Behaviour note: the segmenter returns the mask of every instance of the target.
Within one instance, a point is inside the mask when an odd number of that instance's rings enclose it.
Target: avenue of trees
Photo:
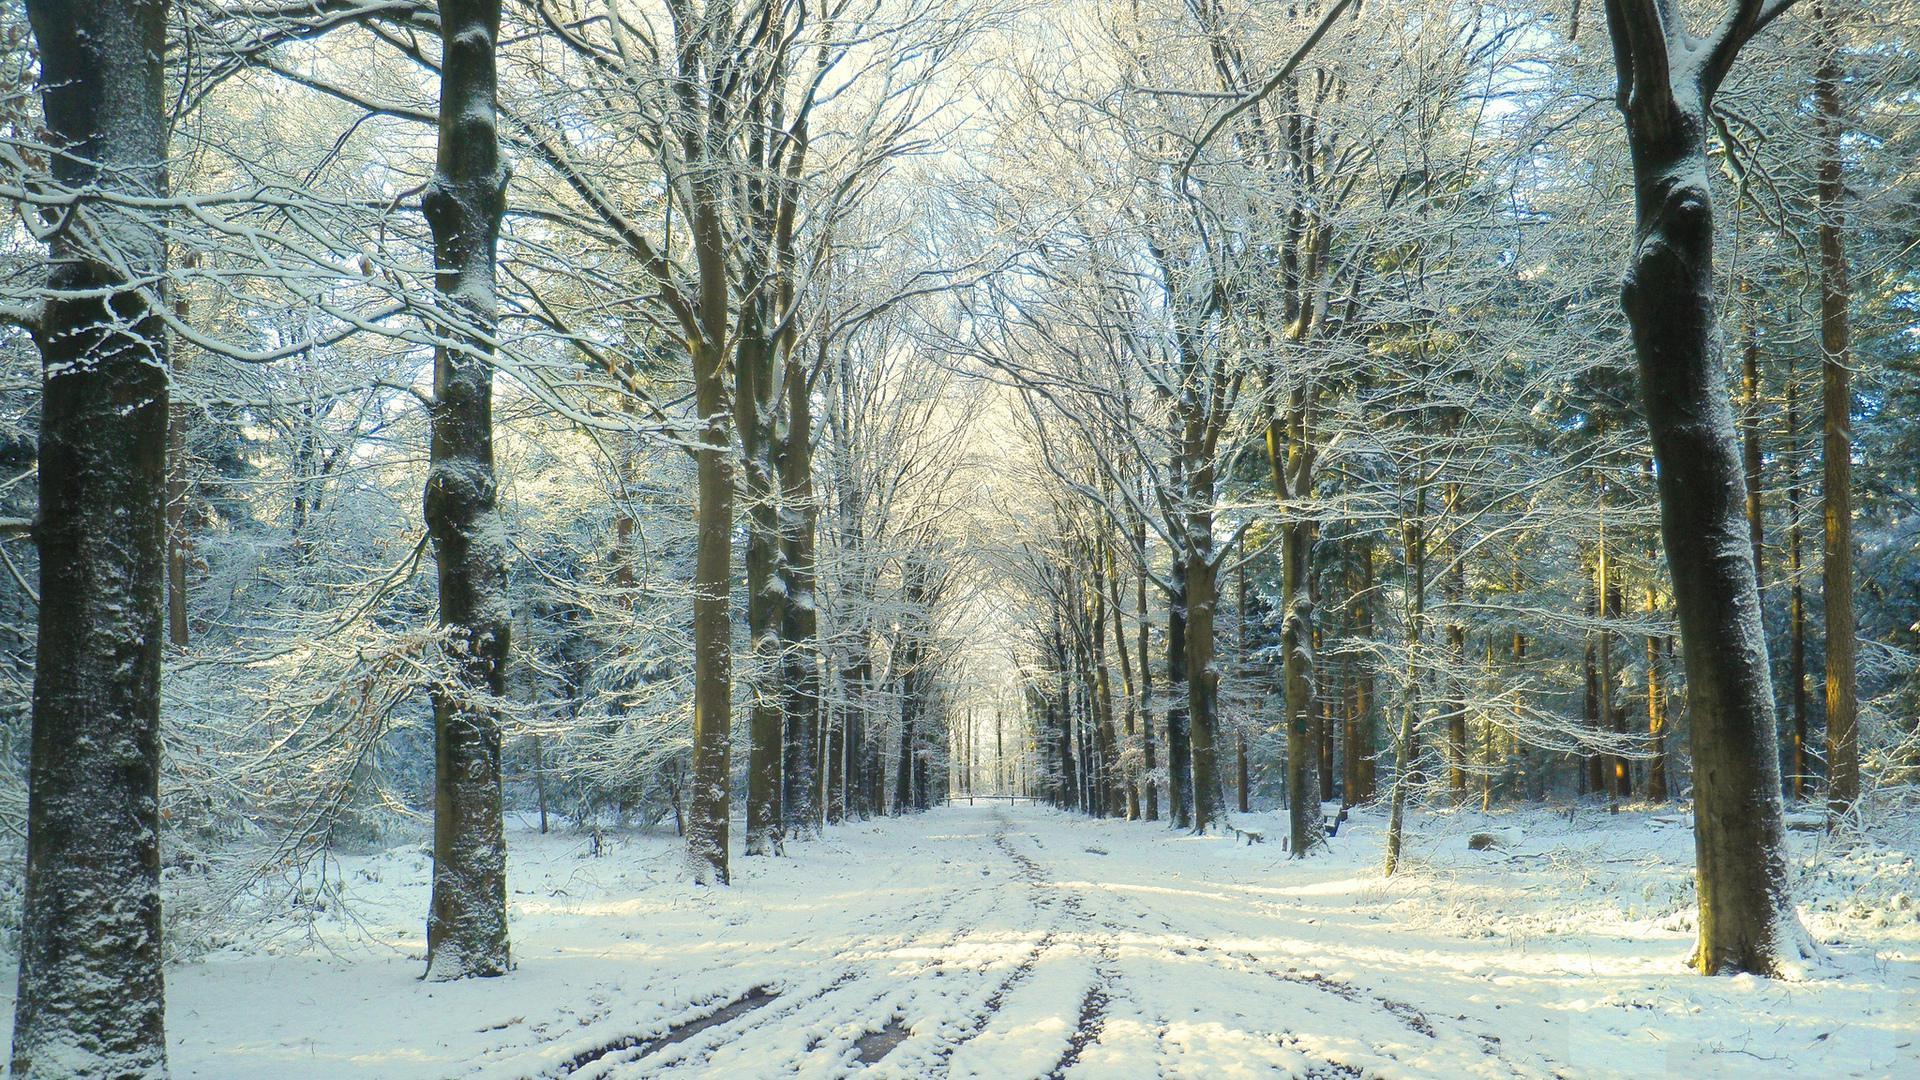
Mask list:
[[[1255,807],[1284,806],[1288,853],[1310,858],[1350,807],[1375,803],[1390,821],[1383,872],[1397,870],[1408,805],[1689,803],[1698,846],[1699,971],[1782,974],[1813,951],[1794,919],[1782,841],[1791,811],[1847,831],[1920,779],[1920,517],[1913,506],[1920,311],[1920,10],[1839,0],[1604,0],[1036,3],[942,0],[9,0],[0,4],[0,185],[15,213],[0,258],[0,804],[20,980],[11,1068],[30,1077],[165,1075],[164,961],[226,938],[235,895],[327,891],[326,852],[430,827],[427,978],[511,977],[506,827],[670,826],[684,836],[691,878],[721,888],[738,858],[798,857],[825,827],[982,794],[1028,794],[1080,812],[1222,833]]]

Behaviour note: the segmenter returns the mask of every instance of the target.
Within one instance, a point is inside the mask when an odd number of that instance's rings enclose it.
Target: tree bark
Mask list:
[[[1169,811],[1172,827],[1184,830],[1192,826],[1191,763],[1188,721],[1187,606],[1187,559],[1176,556],[1172,567],[1175,590],[1169,597],[1167,644],[1168,679],[1167,740]]]
[[[1313,606],[1306,580],[1311,571],[1312,525],[1307,521],[1289,521],[1282,524],[1282,638],[1287,724],[1287,776],[1289,823],[1289,853],[1296,858],[1306,856],[1324,842],[1324,828],[1320,815],[1319,771],[1312,730],[1315,701],[1313,639]]]
[[[1135,577],[1136,593],[1139,672],[1138,710],[1142,727],[1143,770],[1145,774],[1143,816],[1146,821],[1159,821],[1159,786],[1154,777],[1157,757],[1153,716],[1150,706],[1152,679],[1152,669],[1150,656],[1151,626],[1147,582],[1145,522],[1143,516],[1134,522],[1134,550],[1139,561],[1139,568]],[[1169,668],[1173,666],[1170,657]]]
[[[1666,25],[1651,0],[1616,0],[1607,9],[1620,75],[1619,101],[1632,160],[1636,215],[1635,241],[1621,293],[1641,376],[1642,393],[1658,476],[1662,531],[1683,645],[1693,750],[1699,942],[1693,963],[1704,974],[1732,971],[1774,974],[1785,950],[1805,947],[1785,890],[1784,831],[1774,713],[1749,526],[1745,518],[1743,465],[1719,357],[1713,273],[1714,229],[1703,140],[1713,92],[1762,16],[1758,0],[1736,0],[1732,17],[1710,38],[1696,41]]]
[[[1395,740],[1395,774],[1390,799],[1389,821],[1384,846],[1384,876],[1392,876],[1399,862],[1404,832],[1404,813],[1408,788],[1413,781],[1414,757],[1420,694],[1419,650],[1424,636],[1426,573],[1426,533],[1424,528],[1427,499],[1426,479],[1421,475],[1414,496],[1414,514],[1402,524],[1406,571],[1406,685],[1401,716]]]
[[[1200,834],[1220,824],[1223,811],[1217,751],[1218,713],[1218,675],[1214,654],[1214,636],[1217,601],[1217,568],[1213,562],[1211,497],[1205,508],[1189,512],[1188,540],[1194,547],[1186,566],[1187,634],[1187,680],[1192,770],[1193,830]],[[1205,485],[1211,490],[1210,467]]]
[[[501,793],[499,701],[504,697],[510,635],[504,534],[497,514],[491,419],[492,389],[491,339],[498,320],[494,287],[496,250],[508,177],[498,155],[495,54],[500,18],[499,0],[440,0],[443,54],[438,169],[422,200],[434,241],[437,287],[451,320],[441,331],[450,341],[437,346],[429,473],[423,512],[439,566],[439,610],[450,671],[433,691],[436,743],[436,785],[433,888],[428,930],[427,976],[431,981],[503,974],[509,966]]]
[[[1757,314],[1750,310],[1745,335],[1742,370],[1743,410],[1742,425],[1743,467],[1746,490],[1746,509],[1757,584],[1764,591],[1766,586],[1764,536],[1763,467],[1763,450],[1760,431],[1760,356]],[[1748,293],[1748,283],[1743,279],[1739,291],[1743,297]]]
[[[40,595],[28,785],[27,860],[11,1065],[17,1078],[164,1077],[167,1072],[159,892],[159,713],[166,546],[167,344],[160,314],[128,278],[161,278],[168,258],[157,220],[97,202],[74,207],[75,219],[50,240],[49,296],[34,334],[44,364],[39,454]],[[38,47],[42,98],[54,180],[66,191],[98,188],[141,199],[167,194],[167,119],[162,63],[168,4],[155,0],[32,0],[26,6]]]
[[[1791,473],[1788,494],[1789,532],[1788,538],[1789,608],[1789,691],[1793,738],[1790,792],[1795,800],[1804,799],[1811,784],[1813,768],[1809,752],[1806,682],[1806,653],[1807,625],[1804,576],[1802,480],[1797,466]],[[1791,367],[1787,374],[1785,422],[1790,453],[1799,450],[1798,384]]]
[[[775,474],[775,422],[779,390],[775,385],[775,349],[762,324],[764,303],[751,299],[742,306],[735,357],[735,422],[741,445],[741,494],[746,504],[747,535],[745,557],[749,646],[746,681],[750,700],[744,856],[775,855],[781,852],[781,810],[784,721],[780,629],[785,604],[780,559],[780,513]]]
[[[1813,14],[1820,27],[1821,59],[1813,80],[1822,141],[1818,178],[1823,414],[1823,497],[1824,513],[1823,590],[1826,625],[1826,683],[1828,804],[1835,817],[1847,813],[1859,796],[1860,778],[1856,686],[1856,630],[1854,608],[1851,488],[1850,289],[1844,230],[1845,221],[1841,142],[1845,120],[1841,98],[1840,17],[1830,5],[1816,2]]]
[[[692,348],[696,407],[701,419],[700,438],[696,453],[698,533],[694,587],[695,695],[693,737],[693,790],[689,805],[687,839],[697,875],[722,885],[728,882],[728,845],[731,772],[731,663],[730,576],[733,505],[732,451],[727,423],[728,405],[725,358],[718,346],[699,341]]]

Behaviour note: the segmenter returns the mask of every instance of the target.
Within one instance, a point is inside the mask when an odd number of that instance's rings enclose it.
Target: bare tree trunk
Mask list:
[[[1793,740],[1791,794],[1797,801],[1805,798],[1812,779],[1812,763],[1809,755],[1806,680],[1806,652],[1807,626],[1804,579],[1802,479],[1796,465],[1790,475],[1788,497],[1789,526],[1788,547],[1788,569],[1790,580],[1789,623],[1789,689]],[[1793,372],[1788,370],[1785,421],[1790,452],[1799,450],[1798,383]]]
[[[1424,635],[1426,574],[1426,534],[1424,528],[1427,498],[1426,478],[1421,475],[1415,495],[1414,515],[1402,524],[1407,577],[1406,594],[1406,687],[1401,717],[1395,740],[1395,774],[1390,799],[1389,821],[1384,846],[1384,876],[1392,876],[1399,862],[1404,834],[1404,813],[1408,787],[1413,781],[1416,730],[1420,694],[1419,649]]]
[[[1313,607],[1307,579],[1311,572],[1312,524],[1304,521],[1289,521],[1282,523],[1282,640],[1287,720],[1287,777],[1289,821],[1289,853],[1302,858],[1325,841],[1320,813],[1319,768],[1311,727],[1315,708],[1313,637]]]
[[[1757,583],[1763,591],[1766,585],[1764,553],[1763,454],[1760,430],[1760,356],[1757,313],[1748,310],[1742,366],[1743,410],[1742,424],[1743,468],[1746,491],[1746,509]],[[1741,296],[1745,296],[1750,286],[1743,280],[1740,287]]]
[[[1187,676],[1192,767],[1193,831],[1202,833],[1220,824],[1223,810],[1217,752],[1218,712],[1218,673],[1214,655],[1217,596],[1217,568],[1213,561],[1211,497],[1206,508],[1189,512],[1188,541],[1194,547],[1187,564]],[[1211,491],[1211,466],[1198,470],[1206,474],[1205,489]]]
[[[126,277],[158,278],[166,272],[166,250],[157,219],[119,211],[103,201],[78,204],[71,212],[86,222],[59,229],[49,243],[48,298],[33,333],[44,363],[39,456],[40,595],[29,770],[26,874],[11,1066],[17,1078],[163,1077],[167,1074],[159,892],[159,715],[166,545],[167,347],[161,317]],[[162,63],[168,4],[153,0],[32,0],[26,6],[38,47],[42,97],[54,180],[67,191],[95,188],[140,199],[166,195],[167,122]],[[98,250],[88,237],[110,238],[112,250]]]
[[[1818,177],[1823,405],[1823,497],[1824,511],[1823,588],[1826,623],[1826,688],[1828,795],[1830,813],[1839,816],[1850,810],[1859,795],[1860,773],[1857,717],[1851,490],[1850,293],[1844,231],[1845,219],[1841,148],[1844,121],[1841,87],[1839,16],[1830,5],[1816,1],[1813,14],[1820,26],[1821,59],[1815,74],[1815,98],[1820,118],[1822,149]]]
[[[532,749],[534,760],[534,774],[540,834],[545,836],[549,830],[549,802],[543,744],[541,736],[535,733],[532,737]]]
[[[1159,791],[1157,781],[1153,779],[1156,763],[1155,725],[1150,705],[1152,674],[1150,642],[1151,632],[1151,615],[1148,603],[1145,526],[1144,518],[1135,521],[1134,548],[1140,564],[1135,580],[1136,592],[1139,675],[1138,708],[1142,728],[1143,748],[1143,768],[1146,774],[1143,814],[1146,821],[1157,821],[1159,817]],[[1170,658],[1168,668],[1174,667]]]
[[[1609,623],[1617,614],[1621,603],[1618,583],[1612,560],[1612,550],[1603,520],[1600,544],[1596,591],[1600,628],[1598,635],[1599,668],[1598,697],[1599,719],[1605,730],[1617,739],[1624,735],[1624,718],[1614,699],[1616,679],[1613,652],[1613,634]],[[1606,755],[1604,781],[1610,802],[1630,795],[1630,774],[1627,759],[1617,753]]]
[[[497,321],[494,281],[497,239],[505,203],[507,172],[499,159],[495,107],[499,0],[441,0],[443,47],[440,140],[436,174],[422,201],[434,241],[437,286],[451,322],[440,331],[456,343],[437,346],[430,460],[423,512],[439,566],[439,615],[447,646],[448,678],[434,688],[436,775],[433,888],[427,937],[429,980],[500,975],[509,967],[500,766],[501,738],[497,703],[504,695],[510,635],[504,534],[497,514],[491,426],[492,372],[489,343]]]
[[[1660,803],[1668,800],[1667,719],[1667,691],[1662,681],[1661,670],[1664,659],[1662,655],[1662,638],[1649,634],[1646,641],[1646,667],[1649,733],[1651,738],[1651,754],[1648,764],[1647,797],[1652,802]],[[1650,577],[1646,587],[1646,611],[1650,619],[1657,614],[1657,590]]]
[[[1314,458],[1308,441],[1304,393],[1294,393],[1284,414],[1277,406],[1269,410],[1266,427],[1266,446],[1272,492],[1285,516],[1281,522],[1283,691],[1286,729],[1289,850],[1294,857],[1303,857],[1324,840],[1319,811],[1320,800],[1318,763],[1314,745],[1314,612],[1310,581],[1315,524],[1298,516],[1292,504],[1309,496]]]
[[[1121,667],[1122,693],[1125,699],[1125,714],[1123,736],[1128,754],[1136,740],[1136,721],[1144,716],[1139,706],[1140,698],[1134,675],[1134,669],[1125,631],[1125,618],[1121,600],[1121,584],[1115,544],[1102,544],[1110,607],[1113,643]],[[1140,785],[1137,773],[1129,760],[1120,779],[1124,787],[1125,810],[1128,821],[1141,818]],[[1144,620],[1145,613],[1143,609],[1138,616]]]
[[[192,420],[190,407],[175,399],[169,406],[166,456],[167,610],[168,643],[176,648],[185,649],[190,642],[188,573],[192,544],[187,512],[190,493],[188,478],[189,436]],[[171,343],[170,364],[173,380],[177,381],[186,367],[186,348],[184,340]],[[174,283],[172,301],[176,319],[184,326],[190,323],[190,303]],[[190,253],[181,263],[182,268],[195,265]]]
[[[1169,686],[1166,722],[1167,740],[1169,810],[1173,827],[1187,830],[1193,823],[1190,741],[1188,724],[1187,597],[1188,564],[1186,559],[1175,556],[1172,578],[1176,590],[1169,598],[1169,623],[1167,635],[1167,653]]]
[[[1243,557],[1238,568],[1236,578],[1236,667],[1239,677],[1250,682],[1255,678],[1249,659],[1251,640],[1248,616],[1249,592],[1245,558]],[[1250,813],[1250,772],[1246,744],[1245,723],[1235,733],[1236,806],[1239,813]]]
[[[696,455],[698,536],[694,588],[695,697],[693,743],[693,790],[689,805],[687,840],[697,873],[721,885],[728,882],[728,844],[731,771],[731,661],[730,576],[733,505],[732,453],[727,421],[728,408],[725,357],[717,345],[700,342],[693,349],[696,406],[701,418],[701,437]]]
[[[1375,712],[1375,676],[1371,663],[1363,656],[1360,661],[1356,687],[1356,719],[1357,737],[1352,746],[1359,749],[1359,789],[1354,802],[1370,801],[1377,796],[1377,746]],[[1373,541],[1369,537],[1361,543],[1361,591],[1358,600],[1360,637],[1371,642],[1374,632],[1372,594],[1374,588]]]
[[[1701,972],[1774,973],[1784,951],[1804,945],[1785,888],[1784,830],[1775,721],[1737,434],[1718,357],[1713,266],[1714,231],[1704,141],[1712,95],[1745,41],[1763,21],[1759,0],[1734,0],[1729,18],[1707,39],[1694,39],[1662,17],[1652,0],[1619,0],[1607,9],[1620,76],[1619,101],[1632,157],[1637,225],[1633,251],[1623,285],[1623,307],[1630,322],[1659,482],[1662,530],[1684,650],[1694,768],[1699,943],[1694,963]]]
[[[751,299],[742,306],[735,358],[735,422],[741,443],[741,489],[748,526],[745,557],[749,640],[747,679],[749,702],[746,827],[743,855],[778,855],[781,850],[783,699],[780,627],[784,607],[780,565],[780,514],[774,465],[777,395],[774,348],[763,325],[765,302]]]
[[[1465,666],[1466,630],[1459,611],[1465,600],[1465,558],[1458,542],[1449,541],[1444,551],[1449,564],[1446,571],[1445,600],[1451,610],[1446,629],[1447,666],[1446,673],[1447,703],[1448,784],[1451,797],[1457,805],[1464,805],[1468,786],[1467,771],[1469,752],[1466,701],[1461,673]],[[1456,482],[1448,482],[1444,497],[1445,513],[1455,529],[1460,511],[1460,485]]]

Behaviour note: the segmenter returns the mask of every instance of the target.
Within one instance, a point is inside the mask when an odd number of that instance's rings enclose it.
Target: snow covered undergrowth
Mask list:
[[[1806,923],[1833,954],[1827,967],[1801,982],[1696,977],[1682,967],[1691,939],[1690,831],[1680,814],[1528,811],[1415,816],[1403,875],[1379,878],[1381,817],[1363,812],[1343,826],[1329,853],[1296,864],[1280,850],[1281,821],[1269,815],[1240,816],[1266,843],[1180,836],[1157,824],[1095,821],[1005,802],[836,828],[785,859],[737,859],[735,885],[715,890],[688,883],[676,839],[617,834],[595,855],[585,834],[510,833],[515,972],[506,978],[433,985],[419,981],[429,865],[422,846],[340,861],[346,906],[329,904],[314,922],[266,924],[255,943],[170,969],[168,1028],[178,1077],[838,1076],[1072,1077],[1920,1075],[1920,882],[1910,838],[1839,845],[1818,833],[1793,833],[1797,866],[1820,860],[1799,884]],[[1495,847],[1469,851],[1471,833],[1492,833]]]

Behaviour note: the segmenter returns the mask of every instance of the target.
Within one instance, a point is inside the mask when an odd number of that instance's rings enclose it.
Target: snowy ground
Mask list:
[[[1863,843],[1842,849],[1817,834],[1794,833],[1797,862],[1824,866],[1801,883],[1810,929],[1831,944],[1831,961],[1802,980],[1704,979],[1683,971],[1690,935],[1689,833],[1679,816],[1532,813],[1419,817],[1409,871],[1388,884],[1378,877],[1379,819],[1362,815],[1343,827],[1332,854],[1301,864],[1286,861],[1271,818],[1242,819],[1271,838],[1258,847],[999,803],[835,829],[788,860],[738,860],[734,887],[704,890],[683,880],[678,843],[665,836],[614,836],[597,857],[581,833],[511,835],[515,972],[506,978],[439,986],[418,982],[428,861],[416,846],[344,862],[347,910],[330,907],[316,923],[169,971],[169,1028],[176,1076],[302,1078],[760,1076],[991,1077],[1516,1076],[1920,1076],[1920,885],[1910,844]],[[1466,835],[1485,828],[1504,839],[1493,851],[1468,851]]]

